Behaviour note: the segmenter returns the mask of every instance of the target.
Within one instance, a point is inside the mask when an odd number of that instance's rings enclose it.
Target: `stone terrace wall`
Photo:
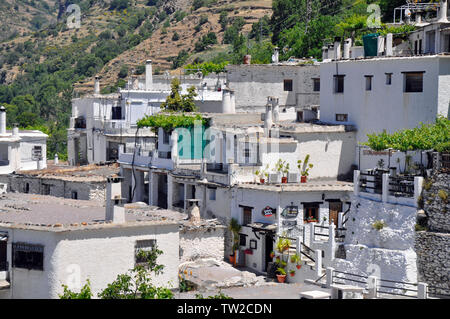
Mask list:
[[[450,197],[450,175],[448,171],[440,170],[434,172],[433,176],[429,179],[425,180],[422,194],[423,208],[427,217],[427,231],[416,232],[415,247],[417,258],[418,276],[419,281],[426,282],[429,286],[433,286],[442,289],[436,289],[435,292],[450,295],[450,289]]]
[[[186,223],[180,228],[180,263],[197,260],[198,259],[211,258],[220,261],[224,260],[225,246],[224,248],[225,241],[224,239],[225,227],[221,225],[215,220],[203,220],[200,224]]]

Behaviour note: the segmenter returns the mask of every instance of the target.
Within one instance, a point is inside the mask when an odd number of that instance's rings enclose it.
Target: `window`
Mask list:
[[[30,189],[30,187],[29,183],[26,183],[25,186],[24,193],[29,193]]]
[[[137,240],[135,246],[135,261],[136,265],[142,264],[146,264],[147,260],[141,256],[139,254],[140,251],[151,251],[156,245],[156,239],[151,239],[147,240]]]
[[[336,114],[336,121],[341,122],[347,122],[348,120],[348,114]]]
[[[72,191],[71,194],[71,198],[74,199],[78,199],[78,196],[77,191]]]
[[[169,133],[164,130],[163,131],[163,144],[169,144]]]
[[[404,92],[413,92],[411,93],[419,92],[423,92],[423,73],[425,72],[404,72]]]
[[[288,80],[284,80],[284,91],[292,91],[293,89],[293,81],[289,79]]]
[[[319,219],[319,203],[303,203],[304,211],[304,221],[311,221],[313,220],[318,221]]]
[[[343,93],[344,91],[344,79],[345,75],[334,75],[334,92],[337,93]]]
[[[371,91],[372,89],[372,80],[373,76],[366,75],[365,78],[365,87],[366,91]]]
[[[32,153],[32,159],[34,160],[38,160],[42,159],[42,146],[33,146]]]
[[[386,73],[386,85],[391,85],[392,83],[392,73]]]
[[[44,252],[44,246],[40,245],[36,245],[24,243],[13,243],[12,248],[13,252],[13,267],[18,268],[22,268],[30,270],[43,270]]]
[[[247,235],[243,234],[239,234],[239,244],[240,246],[244,246],[245,248],[246,244],[246,239]]]
[[[216,188],[208,187],[209,193],[209,200],[215,201],[216,199]]]
[[[116,107],[112,107],[111,116],[112,120],[121,120],[122,118],[121,111],[121,107],[119,106],[114,106]]]
[[[247,225],[252,223],[252,208],[250,207],[243,207],[243,225]]]
[[[313,91],[315,92],[319,92],[320,90],[320,78],[314,78],[313,81]]]

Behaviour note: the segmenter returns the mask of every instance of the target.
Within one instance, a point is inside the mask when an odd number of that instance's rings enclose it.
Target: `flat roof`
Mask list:
[[[321,62],[321,64],[341,63],[364,62],[374,62],[394,60],[406,60],[423,59],[427,59],[446,58],[450,58],[450,53],[441,53],[437,54],[416,55],[404,56],[391,56],[385,57],[387,56],[381,57],[365,57],[349,59],[333,60]]]
[[[9,193],[0,196],[0,227],[59,232],[83,229],[94,229],[120,227],[136,227],[141,226],[179,224],[187,215],[175,211],[160,209],[156,207],[134,203],[125,205],[125,216],[126,222],[121,224],[116,224],[105,221],[106,208],[101,202],[91,201],[66,199],[43,195]]]
[[[236,186],[241,189],[246,189],[267,191],[276,192],[310,192],[333,191],[353,191],[353,183],[349,182],[340,181],[334,180],[309,180],[305,183],[301,183],[269,184],[247,183],[243,183]]]
[[[29,170],[17,171],[16,175],[22,175],[45,179],[54,179],[77,182],[105,182],[107,176],[117,176],[120,170],[118,165],[120,164],[115,163],[106,165],[93,164],[82,166],[59,166],[53,165],[47,169],[41,170]]]

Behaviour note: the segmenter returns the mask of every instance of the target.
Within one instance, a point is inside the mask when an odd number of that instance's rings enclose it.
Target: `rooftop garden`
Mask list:
[[[137,124],[138,128],[150,127],[156,129],[161,128],[168,132],[172,131],[176,128],[189,128],[195,125],[202,125],[204,126],[208,124],[208,120],[204,118],[201,114],[189,114],[187,115],[183,113],[160,113],[156,115],[148,115],[138,121]]]

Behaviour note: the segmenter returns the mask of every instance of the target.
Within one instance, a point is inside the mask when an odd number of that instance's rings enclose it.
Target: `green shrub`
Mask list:
[[[375,221],[372,226],[375,229],[379,231],[385,227],[386,225],[384,221]]]

